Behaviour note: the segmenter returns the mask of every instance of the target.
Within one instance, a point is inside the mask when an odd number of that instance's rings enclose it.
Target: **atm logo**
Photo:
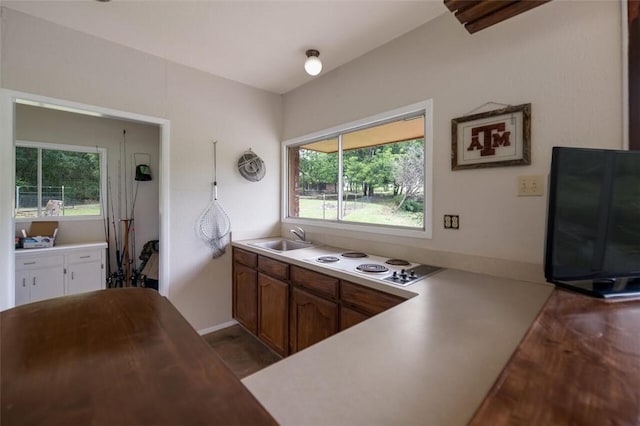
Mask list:
[[[466,149],[468,151],[472,151],[479,150],[482,157],[495,155],[496,149],[501,146],[506,147],[511,146],[511,132],[506,130],[506,126],[505,122],[475,127],[471,128],[471,142]]]

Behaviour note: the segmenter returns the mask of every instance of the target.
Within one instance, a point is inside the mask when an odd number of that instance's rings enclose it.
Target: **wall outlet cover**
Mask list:
[[[534,175],[532,176],[518,176],[518,196],[544,196],[544,177],[540,175]]]
[[[444,228],[447,229],[459,229],[459,215],[455,215],[447,214],[445,215],[444,216]]]

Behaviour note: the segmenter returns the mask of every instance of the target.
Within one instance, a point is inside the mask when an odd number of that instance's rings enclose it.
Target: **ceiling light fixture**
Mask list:
[[[306,53],[307,58],[305,62],[304,67],[306,71],[309,75],[316,76],[321,72],[322,68],[322,63],[319,58],[319,51],[314,49],[308,49]]]

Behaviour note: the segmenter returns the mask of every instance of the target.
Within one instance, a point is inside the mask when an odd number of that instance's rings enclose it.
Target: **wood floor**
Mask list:
[[[237,377],[241,379],[274,363],[282,358],[272,351],[251,334],[239,325],[233,325],[233,326],[202,336],[207,342],[217,353],[224,362],[232,371]]]

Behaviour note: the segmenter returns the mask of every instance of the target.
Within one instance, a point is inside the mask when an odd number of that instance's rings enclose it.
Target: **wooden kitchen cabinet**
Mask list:
[[[286,356],[306,348],[338,332],[361,322],[406,300],[400,297],[337,278],[242,249],[233,247],[233,317],[248,330],[277,353]]]
[[[368,319],[371,316],[360,312],[345,306],[340,306],[340,331],[344,330]]]
[[[310,346],[338,332],[338,324],[339,312],[337,303],[321,298],[299,288],[293,287],[292,289],[290,314],[289,321],[289,334],[290,352],[294,353]]]
[[[257,307],[258,309],[257,271],[247,266],[234,261],[233,268],[233,317],[247,329],[257,336]]]
[[[405,301],[402,297],[379,291],[360,285],[346,281],[341,281],[340,292],[340,297],[343,303],[351,306],[371,316],[375,315]]]
[[[363,321],[398,304],[406,300],[398,296],[368,288],[364,286],[346,281],[341,281],[340,286],[340,298],[342,303],[340,311],[340,331],[344,330]]]
[[[258,264],[258,254],[254,253],[245,250],[234,248],[233,251],[233,261],[236,263],[240,263],[255,269]]]
[[[299,286],[332,299],[337,299],[339,295],[338,287],[339,285],[339,279],[319,273],[295,266],[291,266],[291,280],[292,284]]]
[[[289,274],[289,264],[279,261],[241,249],[234,248],[233,253],[233,317],[248,330],[281,355],[285,356],[288,351],[288,331],[289,285],[287,281]]]
[[[289,264],[263,256],[258,256],[258,271],[266,274],[272,277],[282,280],[289,280]]]
[[[288,324],[289,302],[289,287],[288,283],[280,281],[259,271],[258,276],[258,334],[259,338],[279,354],[286,357],[288,351]]]

